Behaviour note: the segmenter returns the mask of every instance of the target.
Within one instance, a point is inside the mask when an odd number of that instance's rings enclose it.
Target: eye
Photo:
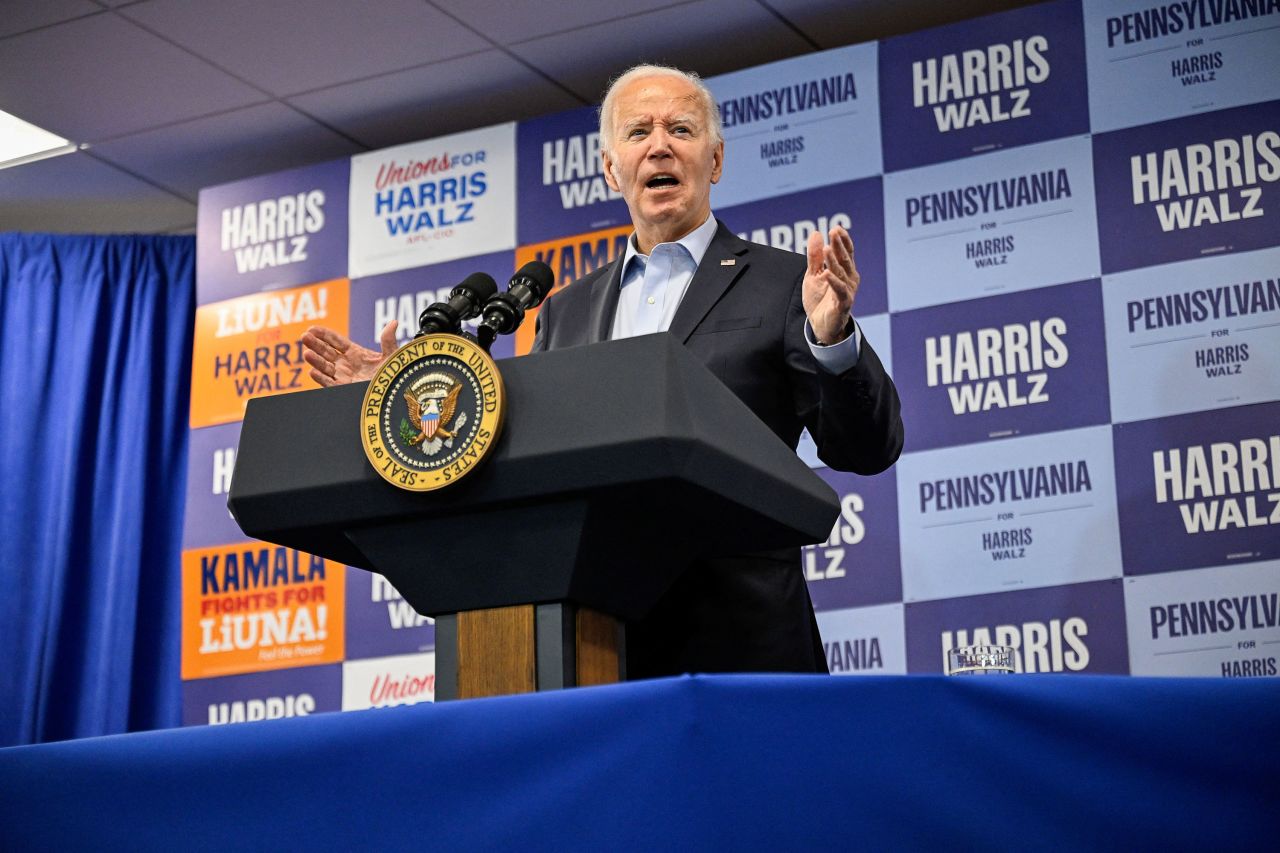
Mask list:
[[[691,129],[689,127],[682,125],[678,125],[673,128],[672,132],[680,134],[687,134],[691,133]]]

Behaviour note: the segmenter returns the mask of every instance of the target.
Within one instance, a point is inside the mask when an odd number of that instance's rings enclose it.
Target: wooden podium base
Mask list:
[[[448,614],[436,617],[436,662],[435,693],[437,701],[530,692],[618,682],[623,677],[621,631],[618,620],[593,610],[561,602],[541,605],[521,605]]]

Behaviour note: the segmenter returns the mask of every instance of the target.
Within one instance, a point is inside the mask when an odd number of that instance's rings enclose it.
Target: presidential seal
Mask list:
[[[413,339],[389,356],[369,383],[364,399],[361,418],[361,439],[368,460],[383,478],[400,488],[415,491],[431,491],[455,482],[473,470],[491,451],[499,435],[506,406],[501,377],[492,358],[475,341],[451,334],[433,334]]]

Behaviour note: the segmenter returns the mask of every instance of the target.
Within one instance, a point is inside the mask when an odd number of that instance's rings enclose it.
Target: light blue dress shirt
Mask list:
[[[668,330],[691,281],[717,230],[716,218],[712,214],[703,224],[678,241],[659,244],[647,255],[640,254],[636,247],[634,234],[627,242],[619,298],[610,337],[617,339]],[[828,372],[839,374],[854,366],[859,356],[861,335],[856,323],[852,334],[842,342],[828,346],[817,345],[810,324],[806,321],[804,334],[817,362]]]

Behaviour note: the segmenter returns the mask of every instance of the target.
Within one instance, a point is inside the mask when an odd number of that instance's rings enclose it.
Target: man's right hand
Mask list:
[[[310,377],[323,386],[328,387],[371,379],[383,361],[399,347],[396,338],[397,321],[391,320],[380,332],[381,353],[354,343],[348,338],[329,328],[314,326],[308,329],[300,338],[304,348],[303,358],[311,366]]]

